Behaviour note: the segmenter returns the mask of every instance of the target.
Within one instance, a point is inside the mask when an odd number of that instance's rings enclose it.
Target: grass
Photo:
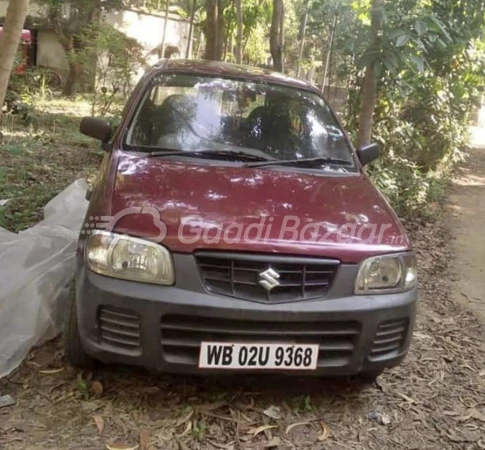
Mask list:
[[[0,200],[9,200],[6,206],[0,206],[0,227],[13,231],[19,231],[28,228],[42,219],[45,204],[77,178],[92,178],[102,158],[102,153],[96,142],[80,134],[78,130],[81,117],[90,114],[90,105],[84,101],[52,100],[36,104],[32,112],[32,119],[30,125],[26,126],[19,116],[7,116],[2,132],[3,135],[0,142]]]

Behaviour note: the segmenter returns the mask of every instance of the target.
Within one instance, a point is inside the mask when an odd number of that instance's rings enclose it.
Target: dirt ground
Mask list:
[[[80,118],[90,113],[89,103],[82,101],[55,100],[39,104],[33,114],[35,120],[26,127],[20,116],[8,116],[0,136],[0,199],[8,202],[5,207],[0,207],[0,227],[13,231],[20,231],[29,227],[41,220],[43,207],[46,203],[77,178],[91,178],[103,155],[98,146],[93,140],[82,135],[78,131]]]
[[[0,381],[0,394],[11,394],[17,405],[0,409],[0,448],[8,450],[31,449],[104,449],[111,443],[111,448],[170,449],[353,449],[417,449],[422,450],[485,449],[485,357],[484,328],[475,312],[475,304],[484,299],[483,274],[485,215],[485,151],[474,150],[452,192],[449,211],[445,211],[431,224],[407,223],[419,258],[420,270],[420,311],[411,351],[403,365],[382,375],[375,384],[366,387],[351,380],[334,380],[263,377],[208,378],[156,376],[126,368],[106,367],[93,372],[73,370],[64,363],[60,341],[55,341],[33,351],[21,368],[9,377]]]
[[[485,130],[476,128],[473,134],[475,148],[467,164],[462,167],[460,175],[455,181],[449,197],[451,212],[451,218],[454,240],[453,245],[455,256],[455,267],[458,275],[456,300],[468,306],[485,322],[485,154],[485,150],[480,150],[481,142],[485,143]]]

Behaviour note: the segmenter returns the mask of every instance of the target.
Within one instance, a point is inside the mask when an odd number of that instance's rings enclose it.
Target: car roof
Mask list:
[[[230,78],[291,87],[318,93],[320,92],[308,82],[298,79],[290,77],[282,73],[276,72],[268,69],[244,65],[233,64],[217,61],[198,60],[176,59],[166,59],[161,61],[153,67],[151,71],[153,74],[166,73],[193,74],[212,76],[218,76],[226,78]]]

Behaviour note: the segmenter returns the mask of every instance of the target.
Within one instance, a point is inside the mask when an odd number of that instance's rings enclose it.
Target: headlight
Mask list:
[[[406,291],[414,287],[417,281],[417,270],[416,259],[414,253],[406,253],[406,254],[378,256],[367,259],[361,263],[359,270],[355,287],[355,294],[374,294]]]
[[[96,273],[112,277],[128,280],[166,285],[172,285],[174,281],[174,271],[170,252],[162,246],[145,240],[123,235],[112,234],[108,232],[95,230],[87,241],[86,248],[86,260],[89,268]]]

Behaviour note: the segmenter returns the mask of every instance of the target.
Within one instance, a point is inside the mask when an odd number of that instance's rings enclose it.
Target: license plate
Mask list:
[[[311,344],[306,345],[263,343],[242,343],[202,342],[199,357],[199,368],[204,369],[255,370],[316,370],[318,359],[319,346]]]

